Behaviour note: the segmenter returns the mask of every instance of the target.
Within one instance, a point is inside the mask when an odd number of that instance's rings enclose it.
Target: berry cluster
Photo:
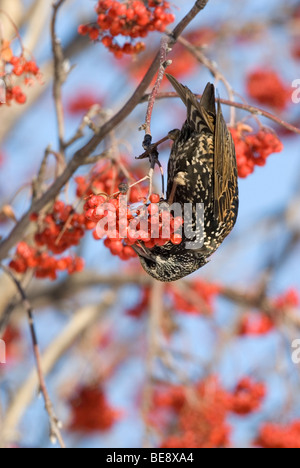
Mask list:
[[[57,259],[45,252],[41,252],[37,249],[28,245],[27,243],[23,242],[18,244],[14,258],[10,263],[10,268],[20,274],[24,274],[30,269],[34,269],[36,278],[43,279],[48,278],[52,280],[57,280],[57,272],[62,271],[66,271],[71,274],[82,271],[84,265],[82,258],[68,256],[63,258]]]
[[[229,446],[229,440],[230,428],[226,421],[228,410],[228,399],[226,393],[214,378],[208,378],[208,379],[196,385],[191,390],[189,394],[186,388],[179,386],[172,387],[164,392],[160,392],[155,396],[153,405],[156,409],[153,415],[153,424],[162,426],[164,433],[170,433],[161,443],[161,448],[224,448]]]
[[[189,283],[189,294],[183,295],[181,291],[177,290],[175,286],[170,286],[169,291],[170,295],[173,302],[174,309],[188,314],[205,314],[212,313],[214,309],[214,301],[216,297],[221,293],[222,289],[219,285],[211,283],[201,280],[195,280]]]
[[[71,420],[69,426],[69,430],[74,431],[78,431],[88,433],[92,433],[96,431],[106,431],[112,428],[113,425],[119,420],[121,413],[111,407],[107,400],[103,389],[98,386],[92,385],[86,385],[88,386],[83,386],[77,390],[76,395],[71,398],[69,402],[71,409]]]
[[[275,71],[259,69],[250,73],[247,77],[247,89],[249,96],[260,104],[268,106],[278,111],[283,111],[291,101],[291,89],[287,86],[285,84]]]
[[[87,230],[94,230],[93,236],[97,240],[101,239],[95,229],[98,223],[106,213],[106,209],[101,215],[101,211],[97,212],[102,204],[108,202],[110,197],[119,191],[119,188],[124,180],[124,176],[117,164],[109,162],[106,162],[97,164],[88,177],[80,176],[75,179],[77,185],[77,189],[76,193],[78,197],[87,199],[84,208],[85,226]],[[127,260],[136,256],[132,248],[122,242],[118,235],[114,240],[108,237],[105,241],[105,246],[109,248],[113,255],[118,255],[122,260]],[[130,203],[136,203],[146,197],[147,193],[147,187],[140,185],[134,187],[130,190],[128,198]],[[117,199],[111,199],[111,209],[116,208],[118,204]],[[131,176],[138,179],[142,178],[138,172]],[[122,159],[122,163],[126,166],[126,161]],[[94,193],[104,194],[99,196]]]
[[[241,336],[250,335],[255,336],[264,335],[268,333],[274,329],[274,323],[267,315],[263,315],[258,313],[251,313],[244,315],[239,325],[238,334]]]
[[[14,101],[20,104],[26,104],[26,96],[22,89],[22,87],[14,84],[16,79],[22,77],[24,85],[31,85],[34,79],[40,79],[41,76],[39,68],[34,60],[27,60],[24,55],[23,50],[20,56],[15,56],[12,51],[10,42],[5,40],[0,41],[0,78],[4,79],[6,87],[6,96],[5,100],[7,105],[9,105]]]
[[[23,275],[29,269],[34,269],[36,277],[41,279],[48,278],[55,281],[58,271],[66,271],[71,274],[82,271],[84,264],[82,258],[68,256],[61,258],[55,258],[50,252],[58,256],[73,246],[77,246],[84,235],[86,227],[84,215],[76,213],[72,207],[61,201],[55,201],[52,212],[48,214],[41,220],[38,214],[31,215],[31,221],[36,223],[38,230],[34,237],[34,246],[30,246],[26,243],[22,242],[18,245],[14,259],[10,262],[10,267],[18,273]]]
[[[4,342],[6,346],[6,364],[11,364],[18,360],[22,356],[22,352],[20,344],[22,341],[22,336],[20,330],[13,325],[8,325],[5,329],[3,336],[1,337]],[[0,371],[1,369],[1,363],[0,365]]]
[[[36,278],[56,280],[58,271],[66,271],[71,274],[81,271],[84,266],[82,258],[68,256],[60,258],[55,258],[52,254],[58,255],[61,254],[73,246],[77,246],[84,235],[85,231],[85,215],[76,213],[70,205],[66,205],[61,201],[55,201],[52,212],[48,214],[42,219],[39,218],[38,214],[34,214],[30,217],[32,222],[36,223],[38,230],[34,237],[34,245],[30,247],[27,243],[22,242],[18,245],[14,259],[10,262],[10,267],[18,273],[21,274],[27,273],[28,269],[34,269]]]
[[[227,423],[227,418],[231,412],[242,415],[247,415],[258,409],[265,394],[265,387],[261,384],[256,384],[246,378],[241,381],[233,392],[226,392],[215,377],[209,377],[203,381],[188,389],[181,386],[172,386],[166,390],[157,391],[154,397],[153,408],[150,417],[152,424],[169,433],[161,446],[165,448],[223,448],[229,446],[230,427]]]
[[[259,409],[262,401],[266,395],[266,390],[265,385],[261,383],[257,383],[253,382],[250,378],[244,378],[238,383],[234,392],[232,398],[231,410],[235,413],[241,415],[247,415]]]
[[[260,434],[256,442],[257,446],[268,449],[272,448],[281,449],[293,449],[300,448],[300,421],[296,421],[288,425],[284,426],[277,424],[268,423],[263,425],[260,430]]]
[[[118,163],[102,162],[95,166],[88,177],[81,176],[74,178],[77,185],[77,189],[76,194],[78,198],[86,198],[94,195],[95,194],[103,194],[111,196],[119,191],[119,188],[125,180],[124,175]],[[136,203],[141,201],[147,196],[148,190],[145,185],[140,184],[131,188],[129,194],[129,199],[130,203]],[[143,178],[143,175],[140,171],[134,170],[131,175],[133,180],[139,180]],[[124,167],[128,167],[128,163],[125,158],[121,158],[121,162]]]
[[[133,307],[128,310],[127,311],[127,315],[128,315],[135,318],[139,318],[143,316],[149,309],[150,301],[150,288],[146,287],[142,289],[141,294],[141,298],[137,304]]]
[[[283,144],[271,130],[265,129],[260,129],[257,134],[249,133],[249,127],[246,127],[242,124],[238,124],[237,127],[230,129],[235,145],[236,150],[238,171],[239,177],[245,178],[254,172],[256,166],[265,166],[267,159],[271,154],[281,152],[283,149]]]
[[[261,314],[257,312],[252,313],[248,313],[243,316],[239,324],[238,334],[241,336],[248,335],[264,335],[270,332],[275,329],[275,321],[267,315]],[[271,303],[278,313],[281,313],[289,309],[294,309],[300,306],[300,298],[299,293],[295,288],[291,288],[278,297],[272,300]]]
[[[90,108],[96,104],[100,106],[102,105],[102,98],[100,98],[94,93],[90,91],[86,90],[79,90],[74,96],[68,103],[67,110],[71,115],[83,115],[87,113],[90,109]]]
[[[299,293],[296,289],[292,288],[290,288],[290,289],[281,295],[276,299],[275,298],[274,304],[275,308],[282,311],[283,310],[299,307],[300,303],[300,297]]]
[[[96,7],[97,19],[97,23],[90,25],[80,25],[78,30],[80,35],[89,35],[90,39],[94,41],[100,40],[106,48],[114,54],[116,58],[122,58],[124,54],[131,55],[139,53],[145,49],[145,45],[143,41],[134,42],[139,38],[144,38],[152,31],[158,31],[163,32],[168,25],[174,21],[175,17],[170,12],[170,4],[163,0],[148,0],[147,2],[140,0],[129,0],[125,1],[109,0],[99,0]],[[122,37],[121,45],[115,40],[118,36]]]
[[[94,236],[96,240],[105,239],[104,245],[109,248],[112,254],[118,256],[123,260],[127,260],[136,255],[131,246],[136,245],[140,246],[141,242],[146,246],[144,247],[151,249],[157,246],[162,246],[171,241],[175,245],[182,243],[182,236],[177,232],[184,222],[181,217],[174,218],[172,214],[167,210],[160,209],[160,197],[156,194],[152,194],[148,205],[144,204],[134,209],[130,204],[124,203],[120,196],[109,200],[108,197],[92,195],[85,204],[84,208],[87,221],[94,223],[95,227]],[[97,224],[105,219],[105,223]]]
[[[38,247],[47,247],[48,250],[55,254],[61,254],[71,247],[79,245],[80,241],[84,235],[85,231],[85,218],[83,214],[76,213],[71,205],[66,205],[61,201],[56,201],[53,207],[53,211],[44,217],[42,229],[35,234],[35,241]],[[34,214],[31,218],[32,221],[38,221],[39,219],[38,215]]]

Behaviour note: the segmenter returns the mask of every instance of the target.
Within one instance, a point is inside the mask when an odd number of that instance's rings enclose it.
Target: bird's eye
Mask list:
[[[146,259],[146,263],[149,268],[154,270],[155,268],[156,270],[156,262],[153,261],[149,259]]]

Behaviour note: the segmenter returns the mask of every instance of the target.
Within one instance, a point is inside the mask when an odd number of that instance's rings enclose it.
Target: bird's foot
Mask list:
[[[164,174],[163,169],[161,164],[159,160],[159,154],[157,148],[159,145],[168,140],[169,140],[169,136],[165,137],[154,144],[152,144],[152,136],[146,133],[143,143],[143,148],[146,150],[143,154],[136,158],[138,160],[147,159],[148,157],[150,164],[150,169],[149,173],[147,177],[149,180],[149,194],[147,200],[149,200],[153,192],[153,179],[155,168],[155,166],[158,166],[160,170],[162,179],[162,199],[164,196],[165,189]]]

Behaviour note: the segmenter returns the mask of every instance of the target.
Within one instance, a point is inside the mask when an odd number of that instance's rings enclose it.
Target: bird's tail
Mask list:
[[[214,132],[216,111],[215,100],[215,89],[213,84],[209,83],[207,84],[201,99],[199,102],[195,95],[185,86],[181,84],[172,75],[166,74],[167,77],[177,93],[187,108],[187,119],[191,127],[195,129],[199,134],[206,126],[212,132]]]

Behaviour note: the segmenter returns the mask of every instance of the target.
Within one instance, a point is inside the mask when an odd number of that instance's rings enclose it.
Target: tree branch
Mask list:
[[[227,106],[235,107],[236,108],[250,113],[259,116],[264,117],[285,128],[294,133],[300,134],[300,129],[289,123],[283,120],[271,113],[260,108],[250,105],[224,99],[216,99],[216,101]],[[178,98],[177,92],[164,92],[157,95],[156,99],[161,99]],[[149,94],[147,94],[142,97],[141,103],[146,102],[149,98]],[[199,99],[203,96],[200,94],[195,94]]]
[[[62,99],[62,86],[66,79],[67,74],[64,65],[64,55],[60,40],[57,36],[56,31],[56,24],[58,12],[60,8],[63,4],[65,0],[58,0],[53,6],[53,12],[51,24],[51,31],[52,49],[54,65],[53,95],[55,104],[56,114],[58,127],[59,145],[59,150],[62,155],[64,154],[65,145],[64,144],[64,113]]]

